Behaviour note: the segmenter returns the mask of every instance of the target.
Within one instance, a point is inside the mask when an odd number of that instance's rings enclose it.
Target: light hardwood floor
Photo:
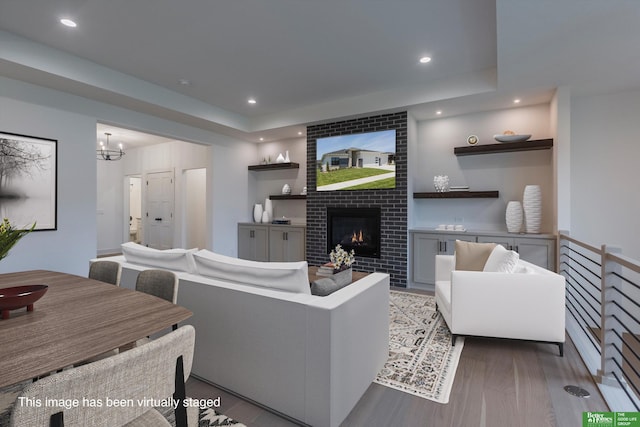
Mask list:
[[[467,337],[465,342],[448,405],[440,404],[373,383],[341,426],[348,427],[502,427],[510,426],[527,427],[578,427],[582,425],[582,411],[607,411],[608,408],[570,339],[565,344],[565,357],[559,357],[557,345],[508,340]],[[290,426],[297,425],[257,406],[196,379],[190,378],[187,383],[187,395],[196,398],[210,398],[221,397],[221,406],[218,411],[251,427]],[[585,399],[572,396],[564,391],[564,385],[576,385],[590,391],[591,397]]]

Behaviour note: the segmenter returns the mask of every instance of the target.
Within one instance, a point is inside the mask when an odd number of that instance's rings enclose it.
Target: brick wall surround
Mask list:
[[[372,207],[376,206],[381,208],[381,258],[356,257],[355,270],[371,272],[378,271],[390,274],[392,286],[406,287],[407,283],[407,161],[407,112],[399,112],[317,125],[307,127],[307,219],[306,252],[309,265],[318,265],[328,262],[328,255],[326,251],[326,207]],[[316,138],[396,129],[396,188],[380,190],[352,190],[316,192]]]

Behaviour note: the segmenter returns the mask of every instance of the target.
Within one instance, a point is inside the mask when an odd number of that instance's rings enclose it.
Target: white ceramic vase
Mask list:
[[[276,159],[276,163],[284,163],[285,161],[285,159],[282,153],[279,153],[279,154]]]
[[[265,210],[264,212],[263,210],[261,221],[263,223],[269,223],[271,219],[271,218],[268,212]]]
[[[263,207],[262,204],[255,204],[254,207],[253,213],[253,217],[255,222],[261,222],[262,218],[263,211]]]
[[[282,194],[285,195],[291,194],[291,187],[287,184],[285,184],[282,189]]]
[[[527,233],[540,233],[541,220],[542,216],[541,197],[541,189],[539,185],[527,185],[524,190],[523,199],[525,229]]]
[[[269,216],[269,220],[273,219],[273,207],[272,200],[268,198],[266,198],[264,204],[264,212],[267,212]]]
[[[517,201],[509,201],[507,205],[505,216],[507,229],[508,233],[518,233],[521,231],[523,219],[523,210],[521,202]]]
[[[289,152],[287,149],[286,152],[284,160],[285,163],[289,163],[290,161]]]

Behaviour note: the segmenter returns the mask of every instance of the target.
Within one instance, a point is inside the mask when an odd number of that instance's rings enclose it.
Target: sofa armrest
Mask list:
[[[487,336],[557,342],[565,342],[565,278],[555,273],[539,274],[478,272],[471,271],[453,271],[451,275],[451,329],[454,334]]]
[[[451,281],[451,273],[455,267],[455,257],[452,255],[436,255],[435,260],[435,278],[436,282],[441,281]]]
[[[323,425],[323,414],[330,412],[331,426],[338,426],[350,412],[382,368],[388,357],[389,343],[389,274],[373,273],[327,296],[315,299],[307,305],[307,376],[305,380],[306,395],[306,422],[311,425]]]

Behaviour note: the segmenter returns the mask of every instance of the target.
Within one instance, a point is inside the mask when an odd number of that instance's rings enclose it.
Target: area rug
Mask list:
[[[452,337],[446,323],[435,307],[435,297],[407,292],[390,291],[390,324],[389,357],[384,367],[373,382],[440,403],[448,403],[451,390],[465,339],[458,336],[455,347],[451,345]]]
[[[245,425],[217,412],[213,408],[201,407],[198,411],[197,418],[189,418],[189,427],[217,427],[222,426],[245,427]],[[8,427],[12,408],[17,398],[21,391],[29,382],[0,389],[0,427]],[[173,426],[175,426],[175,420],[174,411],[170,408],[156,408],[169,422]]]

